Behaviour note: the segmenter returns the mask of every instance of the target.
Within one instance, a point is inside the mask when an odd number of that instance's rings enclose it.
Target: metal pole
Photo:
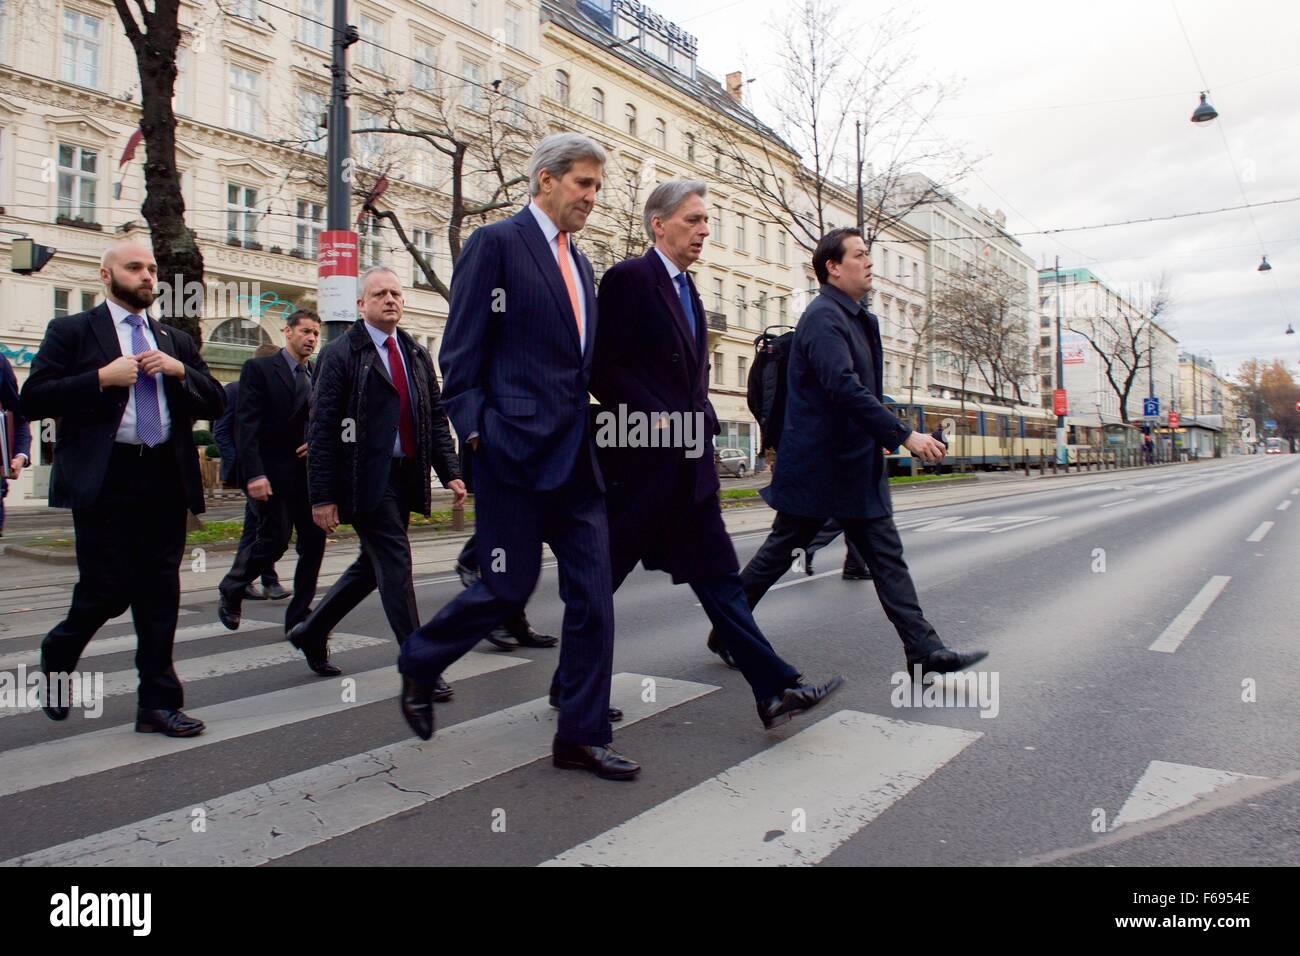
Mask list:
[[[1057,389],[1065,389],[1063,365],[1062,326],[1062,288],[1058,254],[1055,258],[1056,304],[1056,369]],[[1061,462],[1068,465],[1068,451],[1066,443],[1066,423],[1064,415],[1057,415],[1056,435],[1057,455]]]
[[[855,120],[855,141],[857,160],[857,188],[856,195],[857,227],[860,232],[865,232],[864,190],[863,183],[863,166],[861,128],[861,120]]]
[[[327,229],[333,231],[347,231],[351,225],[350,202],[351,175],[350,126],[348,102],[349,93],[347,78],[347,48],[358,39],[357,31],[347,23],[347,0],[333,0],[333,34],[331,72],[332,79],[328,118],[327,159],[327,197],[326,220]],[[330,340],[342,333],[348,324],[340,321],[327,322],[325,337]]]

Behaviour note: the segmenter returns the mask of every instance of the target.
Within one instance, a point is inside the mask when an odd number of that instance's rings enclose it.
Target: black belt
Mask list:
[[[142,444],[115,442],[113,448],[113,454],[130,458],[151,458],[170,453],[169,448],[170,439],[152,447]]]

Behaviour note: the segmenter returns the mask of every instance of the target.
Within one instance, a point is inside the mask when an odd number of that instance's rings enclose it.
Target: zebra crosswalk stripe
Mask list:
[[[130,634],[111,637],[97,637],[90,642],[82,653],[81,659],[135,650],[137,645],[137,634]],[[173,644],[178,644],[225,635],[235,636],[219,622],[177,628]],[[0,670],[7,670],[22,666],[35,669],[39,664],[39,649],[31,649],[0,656]],[[270,628],[283,626],[269,622],[245,619],[237,634],[242,635]]]

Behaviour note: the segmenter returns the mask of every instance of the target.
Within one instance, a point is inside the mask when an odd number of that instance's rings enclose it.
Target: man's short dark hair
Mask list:
[[[827,284],[829,280],[827,261],[841,262],[845,253],[844,242],[848,237],[854,236],[861,237],[862,233],[859,229],[851,227],[835,228],[820,239],[813,254],[813,267],[819,284]]]
[[[285,324],[289,328],[293,328],[303,321],[311,321],[321,325],[321,320],[318,314],[314,311],[306,309],[297,309],[287,317]]]

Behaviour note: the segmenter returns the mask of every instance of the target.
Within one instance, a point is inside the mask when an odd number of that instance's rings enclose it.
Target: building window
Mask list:
[[[666,149],[667,131],[666,121],[661,118],[656,118],[653,134],[653,145],[661,149]]]
[[[766,326],[767,318],[767,307],[768,295],[766,291],[760,291],[758,294],[757,307],[758,317],[761,328]]]
[[[232,318],[218,325],[209,340],[215,343],[255,348],[261,345],[271,343],[270,338],[255,319],[246,319]]]
[[[296,205],[296,237],[295,248],[303,253],[304,258],[315,260],[318,254],[318,242],[319,236],[324,227],[325,217],[325,204],[298,198]]]
[[[326,108],[326,102],[323,94],[311,90],[299,89],[297,95],[299,136],[306,150],[319,155],[325,155],[327,151],[327,140],[323,124]]]
[[[97,222],[96,203],[98,176],[97,166],[98,156],[97,151],[74,145],[60,144],[58,150],[58,215],[90,222]]]
[[[71,290],[62,288],[54,288],[54,318],[58,318],[65,317],[71,314],[69,304],[70,302]]]
[[[748,315],[747,288],[743,285],[737,285],[735,298],[737,314],[737,321],[741,328],[748,327]]]
[[[712,362],[714,377],[714,384],[720,386],[725,384],[724,355],[720,352],[713,352],[713,362]]]
[[[1040,328],[1047,328],[1051,327],[1053,319],[1049,316],[1040,316]]]
[[[1040,347],[1047,348],[1051,346],[1052,340],[1051,335],[1041,335],[1040,338]]]
[[[605,99],[603,91],[599,88],[593,88],[592,93],[592,118],[603,123],[605,119]]]
[[[722,173],[722,157],[721,150],[715,147],[713,158],[713,168],[714,174],[720,176]]]
[[[370,168],[379,167],[383,157],[382,133],[368,132],[356,134],[354,138],[354,157],[358,165]],[[384,124],[380,115],[368,109],[360,109],[357,113],[356,128],[372,130],[382,128]]]
[[[258,230],[262,212],[258,207],[259,196],[257,188],[228,182],[226,202],[226,238],[228,244],[246,247],[260,247],[258,240]]]
[[[300,42],[322,51],[330,49],[326,37],[326,23],[327,19],[326,0],[300,0],[299,5],[298,30],[297,37]]]
[[[712,281],[713,289],[713,311],[720,314],[724,312],[724,296],[723,283],[721,279],[714,278]]]
[[[756,225],[757,239],[757,255],[761,258],[767,259],[767,228],[765,223],[760,223]]]
[[[787,261],[786,236],[784,229],[779,229],[777,237],[778,257],[779,264],[785,265]]]
[[[231,15],[237,18],[252,22],[255,21],[257,14],[257,0],[234,0],[230,4],[228,11]]]
[[[467,20],[468,24],[472,27],[479,30],[483,30],[483,4],[482,0],[466,0]]]
[[[523,124],[525,120],[524,109],[525,105],[524,94],[524,83],[517,78],[507,78],[502,84],[503,109],[515,122]]]
[[[563,70],[557,70],[555,74],[555,99],[561,104],[567,107],[569,105],[570,93],[570,78],[568,73]]]
[[[725,243],[723,232],[723,226],[722,211],[720,206],[716,205],[712,207],[712,212],[710,228],[712,233],[715,237],[715,241],[721,244]]]
[[[788,316],[787,310],[788,306],[788,295],[783,295],[778,298],[778,323],[783,325],[786,324]]]
[[[386,239],[383,222],[368,214],[361,219],[358,230],[358,263],[362,270],[384,263],[386,248],[385,243]]]
[[[100,83],[100,66],[102,21],[98,18],[76,10],[64,9],[62,24],[61,79],[66,82],[97,88]]]
[[[504,25],[505,40],[508,44],[517,48],[521,46],[520,22],[521,14],[519,8],[511,4],[507,4],[505,10]]]
[[[635,105],[628,103],[625,106],[626,129],[628,134],[633,137],[637,137],[637,111]]]
[[[233,129],[253,134],[258,133],[260,109],[260,74],[248,68],[232,64],[229,68],[229,124]]]
[[[737,385],[743,389],[747,383],[748,365],[748,360],[744,355],[738,357],[737,366]]]
[[[693,134],[688,133],[684,135],[685,152],[686,158],[688,162],[695,162],[695,138]]]
[[[95,307],[98,297],[97,293],[90,291],[83,291],[81,294],[81,311],[87,311]]]
[[[412,243],[424,258],[431,269],[436,271],[436,235],[434,231],[429,229],[413,229],[411,235]],[[412,255],[414,284],[424,288],[433,287]]]
[[[416,184],[428,187],[436,186],[436,157],[432,150],[424,148],[414,148],[410,156],[411,180]]]
[[[438,61],[438,52],[435,45],[425,40],[416,40],[414,44],[414,60],[412,72],[412,84],[415,89],[428,93],[434,93],[436,89],[436,68]]]
[[[358,49],[358,64],[378,73],[385,73],[384,57],[382,47],[386,45],[384,36],[386,23],[363,12],[359,15],[358,30],[361,40]]]
[[[741,252],[746,252],[746,216],[742,213],[738,213],[737,217],[736,232],[736,249]]]
[[[462,63],[461,75],[462,81],[462,105],[467,108],[478,111],[482,111],[483,101],[482,78],[482,67],[477,63],[465,59]]]

